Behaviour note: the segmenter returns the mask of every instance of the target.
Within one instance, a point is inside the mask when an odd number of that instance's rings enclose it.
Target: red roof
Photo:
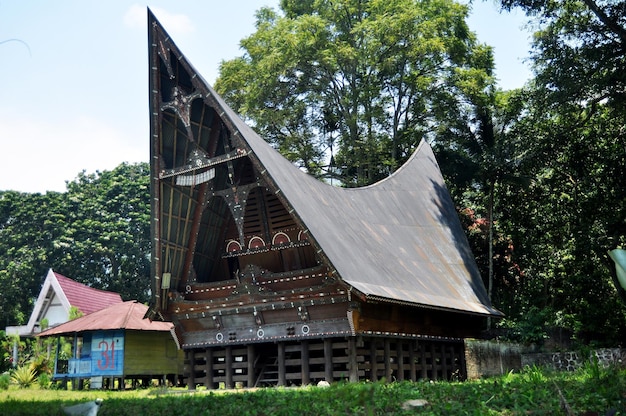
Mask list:
[[[47,336],[76,333],[89,331],[122,329],[144,331],[169,331],[173,326],[171,322],[153,321],[144,318],[149,307],[134,300],[112,305],[108,307],[57,326],[40,333],[39,336]]]
[[[87,315],[107,307],[111,305],[123,302],[121,296],[117,293],[96,289],[77,282],[58,273],[54,272],[56,278],[70,305],[75,307],[80,310],[83,314]]]

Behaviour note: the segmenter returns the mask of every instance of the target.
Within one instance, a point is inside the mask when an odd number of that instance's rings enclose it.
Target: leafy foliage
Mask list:
[[[24,365],[15,368],[11,374],[11,380],[15,383],[22,388],[26,388],[31,386],[35,382],[36,378],[36,371],[29,365]]]
[[[490,82],[493,65],[490,48],[478,44],[466,25],[467,7],[448,0],[422,1],[411,0],[369,1],[342,0],[333,2],[319,1],[305,4],[283,0],[280,5],[283,15],[266,7],[257,13],[256,32],[241,42],[244,56],[222,63],[215,87],[233,108],[248,118],[264,138],[274,144],[283,154],[315,176],[338,179],[346,186],[368,185],[387,176],[405,162],[421,140],[430,138],[438,123],[456,114],[454,108],[463,109],[463,94],[469,90],[480,90]]]
[[[150,240],[149,235],[149,186],[148,165],[144,164],[122,164],[113,170],[92,174],[80,173],[76,179],[68,184],[66,193],[26,194],[12,191],[0,192],[0,320],[5,326],[25,323],[32,308],[32,301],[36,298],[49,268],[95,288],[118,292],[126,300],[134,299],[144,302],[149,299]]]

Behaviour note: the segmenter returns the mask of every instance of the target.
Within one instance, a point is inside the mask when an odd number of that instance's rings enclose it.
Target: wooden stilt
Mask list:
[[[417,341],[413,340],[411,340],[408,345],[409,345],[409,352],[410,374],[410,380],[413,381],[417,381],[417,375],[416,360],[415,351],[417,347]]]
[[[226,388],[230,389],[234,388],[233,377],[233,368],[232,363],[233,365],[232,346],[226,346],[225,351],[225,384]]]
[[[384,340],[384,359],[385,377],[387,382],[391,382],[392,380],[391,356],[390,351],[390,341],[387,337]]]
[[[256,358],[254,344],[248,344],[247,347],[247,387],[249,388],[254,386],[255,382],[255,364]]]
[[[403,381],[404,379],[404,365],[403,346],[403,342],[401,339],[397,339],[396,342],[396,347],[397,375],[397,380],[399,381]]]
[[[187,386],[189,390],[195,390],[195,351],[193,350],[187,350],[186,352],[187,356],[188,368],[188,373]]]
[[[358,382],[359,377],[358,376],[358,363],[357,358],[356,337],[348,337],[348,359],[349,381],[352,382]]]
[[[213,373],[214,375],[213,360],[213,349],[208,347],[205,351],[205,356],[206,360],[205,365],[205,387],[208,389],[214,389]]]
[[[426,379],[428,378],[427,373],[427,364],[426,349],[424,343],[420,342],[419,345],[419,349],[421,365],[421,377],[422,379]]]
[[[333,357],[332,344],[332,340],[327,338],[328,339],[324,339],[324,349],[325,371],[325,380],[330,383],[334,382],[333,381]]]
[[[378,380],[378,376],[377,371],[378,373],[377,353],[376,344],[376,340],[372,338],[370,344],[370,381],[374,382]]]
[[[309,356],[310,358],[309,349],[309,344],[307,340],[303,340],[301,343],[301,373],[302,371],[301,384],[306,385],[310,384],[310,377]]]
[[[286,376],[285,353],[285,345],[282,341],[277,344],[278,350],[277,358],[278,360],[278,379],[277,386],[286,386]]]

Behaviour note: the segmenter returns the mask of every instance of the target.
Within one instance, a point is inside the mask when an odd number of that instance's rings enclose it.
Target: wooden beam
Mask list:
[[[412,339],[409,343],[409,350],[410,372],[410,378],[413,382],[417,381],[417,374],[415,350],[417,347],[417,341]]]
[[[376,340],[373,338],[371,338],[370,345],[370,381],[374,382],[378,380],[378,376],[377,374],[378,368],[377,357]]]
[[[213,365],[213,348],[206,348],[205,353],[205,357],[206,361],[205,366],[206,377],[205,382],[205,387],[208,389],[214,389],[213,372],[214,372]]]
[[[391,360],[390,347],[390,339],[385,337],[384,342],[384,362],[385,374],[386,382],[391,382],[392,376]]]
[[[187,359],[188,365],[188,376],[187,385],[189,390],[195,390],[195,354],[194,350],[186,350]]]
[[[285,346],[284,342],[278,342],[277,346],[278,352],[277,350],[278,370],[278,379],[277,386],[286,386],[286,376],[285,353]]]
[[[308,340],[303,340],[301,343],[301,367],[302,377],[301,382],[302,386],[310,384],[310,370],[309,361],[310,357],[309,348],[309,344]]]
[[[352,336],[348,338],[348,355],[349,355],[348,359],[349,379],[350,382],[358,382],[359,379],[358,372],[357,349],[356,344],[356,337]]]
[[[254,387],[255,381],[255,362],[256,360],[254,344],[248,344],[247,347],[247,387],[249,388]]]
[[[233,370],[232,366],[233,362],[232,350],[232,346],[229,345],[225,347],[225,387],[229,389],[234,388],[233,379]]]
[[[397,358],[396,356],[397,366],[397,380],[399,381],[403,381],[404,379],[404,364],[403,343],[404,343],[402,339],[397,339],[396,342],[396,352]]]
[[[324,352],[325,374],[325,380],[329,383],[333,383],[333,358],[332,343],[332,339],[326,338],[324,340]]]

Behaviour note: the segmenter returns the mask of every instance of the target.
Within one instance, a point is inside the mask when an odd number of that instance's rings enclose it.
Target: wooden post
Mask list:
[[[370,345],[370,381],[374,382],[378,380],[378,376],[377,374],[378,368],[377,357],[376,340],[375,338],[371,338]]]
[[[415,382],[417,379],[417,374],[415,350],[417,346],[417,341],[413,340],[412,339],[409,343],[409,350],[410,372],[410,377],[411,381]]]
[[[423,379],[427,379],[427,369],[426,350],[425,346],[423,342],[420,342],[419,345],[420,354],[421,358],[421,378]]]
[[[349,382],[359,382],[358,369],[357,351],[356,342],[356,338],[352,336],[353,337],[348,337],[348,352]]]
[[[255,381],[255,364],[256,358],[255,353],[255,349],[253,344],[248,344],[247,347],[247,387],[250,388],[254,387]]]
[[[233,365],[232,346],[225,346],[225,387],[231,390],[234,386],[233,381]]]
[[[303,340],[301,343],[301,373],[302,371],[301,383],[303,386],[310,384],[310,372],[309,361],[310,357],[309,350],[309,345],[308,340]]]
[[[448,380],[448,367],[447,362],[448,352],[448,348],[447,344],[443,343],[441,347],[442,353],[442,377],[444,380]]]
[[[286,386],[286,376],[285,353],[285,346],[284,342],[278,342],[278,355],[278,379],[277,386]]]
[[[397,366],[397,380],[399,381],[403,381],[404,379],[404,367],[403,344],[403,340],[397,338],[396,343]]]
[[[206,376],[205,387],[208,389],[213,389],[214,387],[213,375],[214,371],[213,366],[213,348],[206,348],[205,353],[206,362],[205,367]]]
[[[187,385],[189,390],[195,390],[195,353],[193,349],[185,351],[187,355],[188,371],[188,376]]]
[[[325,338],[324,341],[324,349],[325,371],[325,380],[329,383],[333,383],[333,358],[332,343],[332,339]]]
[[[431,360],[432,372],[431,374],[432,380],[437,381],[438,379],[438,367],[436,361],[435,343],[431,341],[431,349],[430,347],[431,353]]]
[[[391,362],[390,345],[390,341],[387,337],[384,340],[384,365],[386,382],[391,382],[392,374]]]
[[[467,377],[466,359],[465,352],[465,344],[460,344],[459,361],[459,377],[464,381]]]

